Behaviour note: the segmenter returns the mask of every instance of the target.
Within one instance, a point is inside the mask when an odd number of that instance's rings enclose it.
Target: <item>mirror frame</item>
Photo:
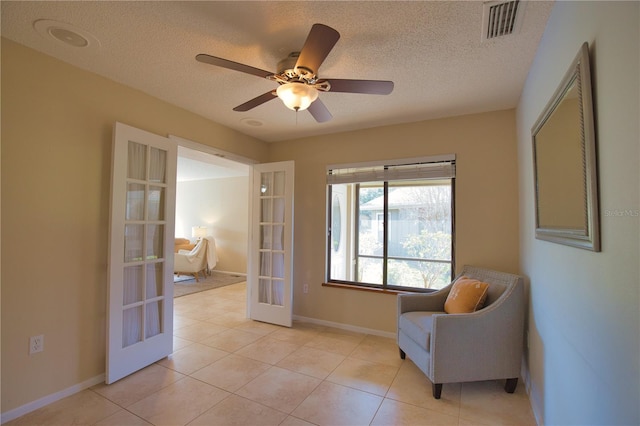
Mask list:
[[[547,104],[532,129],[535,208],[535,238],[594,251],[600,251],[600,240],[597,171],[594,115],[588,43],[584,42],[553,96]],[[580,117],[577,117],[581,131],[580,137],[582,145],[583,158],[575,158],[577,168],[581,167],[584,174],[584,199],[585,225],[583,229],[571,229],[561,224],[540,224],[539,197],[541,188],[538,177],[541,168],[537,154],[538,147],[541,142],[538,137],[539,133],[543,129],[575,81],[578,91]]]

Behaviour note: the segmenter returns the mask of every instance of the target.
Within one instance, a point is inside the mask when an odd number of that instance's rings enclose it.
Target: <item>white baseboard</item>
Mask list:
[[[299,321],[304,322],[336,328],[344,330],[379,336],[383,337],[392,338],[396,338],[396,332],[387,332],[379,330],[366,328],[357,326],[329,321],[306,317],[295,315],[294,314],[293,319]]]
[[[105,382],[105,374],[101,374],[85,381],[49,395],[23,405],[19,407],[0,414],[0,424],[3,424],[43,407],[57,401],[86,389],[97,384]]]
[[[532,387],[530,373],[527,367],[526,360],[523,358],[521,369],[521,376],[523,380],[525,388],[526,393],[528,397],[533,414],[537,425],[542,426],[545,424],[542,420],[540,411],[537,405],[532,397]]]

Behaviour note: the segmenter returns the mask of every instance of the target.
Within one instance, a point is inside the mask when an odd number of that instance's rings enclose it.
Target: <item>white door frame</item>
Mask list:
[[[252,245],[252,219],[255,213],[255,208],[257,208],[252,192],[252,186],[254,169],[251,168],[249,178],[249,190],[247,191],[249,219],[248,221],[247,258],[246,314],[249,319],[252,311],[251,300],[254,295],[251,283],[251,273],[256,267],[257,257],[253,254]],[[270,163],[259,163],[255,160],[222,150],[174,135],[169,134],[169,139],[175,141],[178,146],[222,157],[228,160],[251,166],[260,165]],[[291,325],[293,297],[293,277],[292,266],[290,266],[291,271],[288,275],[290,288],[288,293],[291,300],[288,302],[287,307],[291,310],[288,321],[280,322],[281,325]],[[255,319],[266,321],[270,321],[259,314]],[[293,234],[293,227],[289,231]],[[291,220],[293,223],[293,216]],[[292,259],[290,261],[292,265]]]
[[[175,141],[178,146],[194,150],[221,157],[231,161],[251,166],[259,163],[252,159],[216,148],[175,135],[169,134],[169,139]],[[247,262],[247,271],[250,271],[252,266],[251,262],[252,262],[250,250],[251,241],[250,222],[253,206],[253,201],[251,195],[250,184],[246,195],[248,198],[248,216],[247,225],[248,237],[246,242]],[[250,286],[247,284],[246,311],[246,317],[249,318],[250,296]],[[250,169],[249,176],[249,182],[251,182],[251,175],[252,171]]]

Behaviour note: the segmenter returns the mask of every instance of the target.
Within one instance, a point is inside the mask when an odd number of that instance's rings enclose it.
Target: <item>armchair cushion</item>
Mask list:
[[[419,342],[424,346],[426,351],[430,351],[431,329],[432,331],[433,314],[444,314],[444,312],[409,312],[399,317],[399,326],[414,342]]]
[[[469,313],[474,312],[482,308],[487,297],[489,287],[488,283],[484,282],[464,276],[460,276],[454,283],[445,302],[444,307],[445,312],[450,314],[459,313]]]

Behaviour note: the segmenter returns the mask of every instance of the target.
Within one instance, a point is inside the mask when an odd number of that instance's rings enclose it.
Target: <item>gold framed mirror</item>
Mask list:
[[[588,43],[584,42],[577,55],[553,96],[544,109],[532,129],[533,154],[534,166],[536,238],[539,239],[600,252],[595,130]]]

